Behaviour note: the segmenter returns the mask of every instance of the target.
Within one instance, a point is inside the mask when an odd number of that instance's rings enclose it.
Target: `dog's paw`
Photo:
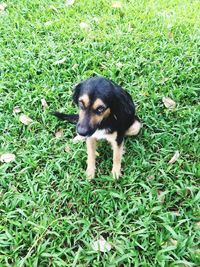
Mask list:
[[[113,167],[112,170],[112,174],[114,179],[119,179],[121,175],[121,173],[120,168]]]
[[[95,176],[95,169],[93,168],[87,168],[86,173],[87,178],[90,180],[94,178]]]

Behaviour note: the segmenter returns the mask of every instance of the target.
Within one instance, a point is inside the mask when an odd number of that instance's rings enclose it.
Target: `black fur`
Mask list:
[[[66,120],[71,123],[76,124],[78,121],[79,115],[77,114],[66,114],[58,112],[52,112],[51,114],[62,120]]]
[[[139,120],[135,114],[135,107],[133,102],[131,96],[118,85],[114,83],[114,82],[103,77],[94,77],[86,80],[80,83],[75,87],[73,96],[73,100],[76,105],[78,104],[78,100],[81,95],[88,94],[89,98],[92,103],[98,98],[102,100],[111,111],[110,115],[105,119],[98,125],[96,127],[93,132],[97,129],[106,129],[110,133],[117,131],[117,142],[119,146],[122,143],[125,133],[128,129],[134,122],[135,120]],[[62,119],[67,120],[74,123],[78,121],[78,115],[70,115],[54,112],[54,115]]]

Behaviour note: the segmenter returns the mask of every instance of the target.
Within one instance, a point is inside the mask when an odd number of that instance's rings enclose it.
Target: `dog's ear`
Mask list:
[[[135,109],[134,104],[130,95],[119,86],[115,85],[115,89],[113,92],[111,108],[112,109],[115,116],[118,117],[126,116],[131,114],[135,113]]]
[[[73,101],[77,106],[78,102],[78,99],[80,94],[82,83],[77,84],[74,88],[74,92],[72,97]]]

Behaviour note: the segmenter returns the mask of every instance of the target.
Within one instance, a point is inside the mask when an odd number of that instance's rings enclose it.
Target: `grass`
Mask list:
[[[64,1],[31,0],[7,1],[7,8],[0,12],[0,131],[0,155],[8,152],[16,154],[16,161],[0,164],[0,213],[0,266],[143,266],[200,266],[200,206],[199,121],[200,117],[199,100],[200,77],[199,73],[200,15],[200,5],[198,0],[121,1],[122,8],[112,8],[112,1],[103,0],[99,1],[77,0],[72,6],[66,7]],[[84,171],[86,166],[85,143],[72,144],[72,139],[75,135],[75,127],[58,121],[48,113],[57,110],[69,112],[76,112],[71,99],[73,86],[79,81],[94,75],[103,75],[122,85],[131,94],[137,105],[137,111],[145,126],[137,138],[126,138],[126,152],[123,159],[123,177],[116,182],[110,175],[111,165],[111,149],[103,142],[98,145],[98,165],[96,178],[91,182],[86,179]],[[94,252],[91,247],[91,242],[97,240],[101,235],[113,246],[109,253]],[[19,105],[22,111],[34,120],[30,125],[26,126],[19,122],[19,114],[14,114],[12,109]],[[165,108],[162,102],[162,96],[168,96],[177,102],[176,108],[172,110]],[[173,164],[167,164],[177,149],[180,153],[180,158]],[[64,137],[60,139],[55,138],[55,132],[59,129],[64,129]],[[41,104],[41,98],[46,98],[49,108],[44,111]],[[89,29],[79,28],[82,21],[89,25]],[[64,58],[66,62],[57,65],[53,63]],[[69,152],[63,150],[67,144]]]

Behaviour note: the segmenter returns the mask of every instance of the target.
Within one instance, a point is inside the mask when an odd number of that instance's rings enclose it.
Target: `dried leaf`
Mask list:
[[[165,196],[163,191],[159,190],[157,191],[158,195],[158,198],[161,204],[163,204],[165,200]]]
[[[8,163],[14,160],[15,160],[15,155],[11,153],[4,153],[6,154],[2,154],[0,157],[0,161],[6,163]]]
[[[113,2],[112,5],[113,8],[122,8],[122,3],[118,1],[117,2]]]
[[[177,242],[178,244],[177,240],[173,239],[170,239],[170,243],[174,245],[175,246],[177,246]]]
[[[200,221],[198,221],[197,223],[196,221],[196,225],[199,229],[200,227]]]
[[[91,248],[95,251],[108,252],[112,249],[110,248],[112,248],[110,244],[102,237],[100,237],[100,239],[96,241],[93,242],[91,246],[93,247]]]
[[[80,24],[80,28],[88,30],[90,28],[89,24],[85,23],[86,22],[81,22]]]
[[[66,60],[66,58],[64,58],[59,60],[55,62],[54,61],[54,65],[57,65],[64,64],[64,63]]]
[[[4,11],[7,7],[7,4],[5,3],[1,3],[0,6],[0,11]]]
[[[58,10],[55,6],[51,5],[48,7],[56,12],[58,12]]]
[[[117,62],[119,63],[116,63],[116,67],[118,68],[122,68],[123,64],[121,62]]]
[[[72,67],[73,71],[74,70],[79,66],[78,64],[74,64]]]
[[[167,34],[168,38],[173,38],[173,33],[172,32],[168,32]]]
[[[63,129],[58,130],[55,134],[55,136],[58,140],[59,139],[63,137]]]
[[[175,163],[180,156],[180,155],[179,151],[176,151],[175,153],[168,163],[168,164],[172,164]]]
[[[76,0],[66,0],[65,5],[68,6],[73,5],[75,1]]]
[[[69,153],[70,152],[70,148],[69,145],[66,145],[64,149],[65,152]]]
[[[53,24],[53,21],[48,21],[44,23],[45,26],[49,26]]]
[[[32,122],[34,121],[31,119],[31,118],[24,114],[21,114],[19,118],[20,122],[24,124],[24,125],[28,125]]]
[[[172,98],[167,97],[163,97],[162,100],[162,101],[164,104],[166,108],[170,109],[174,109],[176,106],[176,102],[171,99]]]
[[[20,113],[21,112],[21,108],[19,106],[15,106],[13,109],[13,112],[16,113]]]
[[[45,99],[41,99],[41,103],[44,109],[47,109],[48,107],[48,105]]]

